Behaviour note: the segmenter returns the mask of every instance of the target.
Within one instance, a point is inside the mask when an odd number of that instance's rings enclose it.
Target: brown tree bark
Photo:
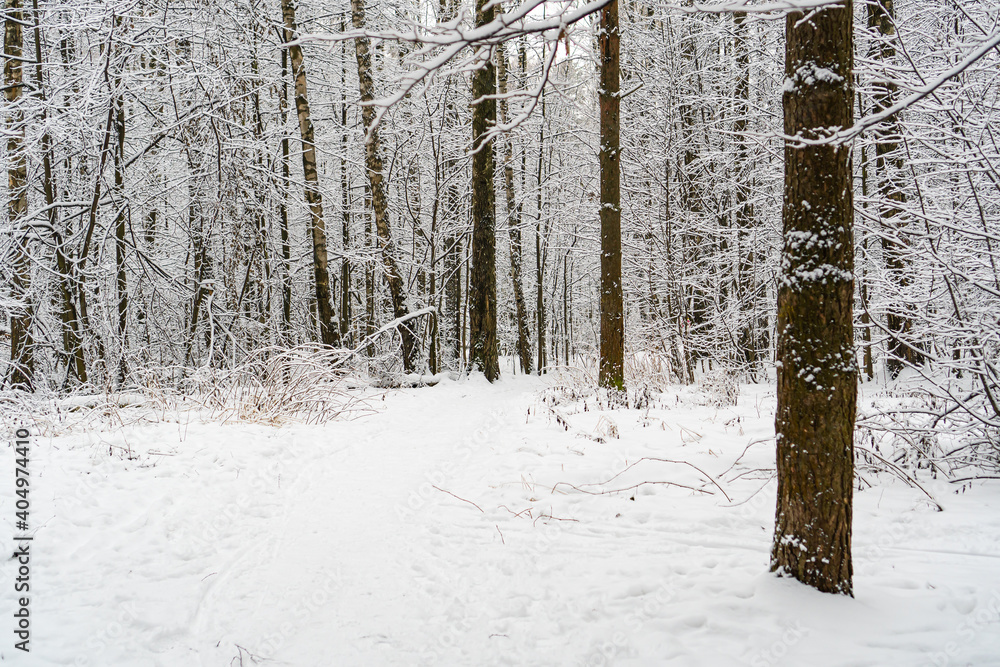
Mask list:
[[[680,140],[683,144],[676,174],[679,185],[680,207],[684,218],[696,224],[678,225],[678,277],[682,282],[679,292],[678,311],[682,323],[679,336],[687,375],[693,382],[698,362],[705,358],[705,351],[692,340],[692,333],[701,329],[706,323],[710,311],[712,299],[701,282],[689,278],[695,270],[712,271],[711,267],[706,265],[704,249],[709,245],[704,237],[707,196],[708,172],[698,150],[704,150],[706,143],[698,141],[699,115],[694,101],[704,95],[695,29],[690,23],[680,36],[679,50],[683,65],[688,76],[679,107],[680,121]],[[695,0],[689,0],[688,5],[693,7]]]
[[[621,267],[620,146],[620,101],[619,94],[620,78],[618,2],[614,0],[601,10],[598,44],[600,60],[599,104],[600,108],[600,149],[599,158],[601,173],[600,195],[601,249],[601,320],[599,386],[624,391],[624,315]]]
[[[852,522],[853,442],[858,371],[853,346],[853,201],[849,146],[824,143],[805,145],[786,138],[782,270],[778,291],[776,436],[778,485],[775,532],[770,569],[826,592],[852,595],[851,527]],[[830,130],[853,125],[853,2],[846,0],[839,7],[814,10],[806,22],[802,12],[790,12],[786,19],[786,80],[783,97],[785,135],[810,140],[823,139]]]
[[[195,160],[194,154],[189,145],[186,149],[189,173],[188,180],[188,222],[191,240],[191,250],[190,255],[193,261],[194,288],[192,297],[185,364],[190,367],[197,362],[199,349],[197,335],[198,324],[201,318],[202,303],[211,295],[211,288],[206,286],[210,273],[211,264],[207,248],[209,240],[205,227],[204,215],[198,203],[199,195],[196,182],[202,176],[200,163]],[[183,141],[190,143],[192,138],[185,136]]]
[[[872,345],[872,323],[868,307],[869,299],[869,281],[867,275],[867,267],[863,267],[858,277],[860,284],[858,289],[860,298],[864,309],[859,318],[862,326],[863,370],[865,379],[870,380],[874,379],[874,369]],[[869,194],[869,158],[864,146],[860,146],[860,170],[862,194],[867,201]],[[868,257],[868,237],[864,234],[860,242],[864,255]],[[864,116],[864,109],[861,103],[861,95],[857,94],[859,116]]]
[[[128,372],[127,358],[128,346],[128,330],[127,326],[128,308],[128,296],[127,275],[125,267],[126,243],[126,224],[127,208],[124,187],[126,125],[124,101],[120,75],[114,79],[116,89],[111,103],[114,107],[115,121],[115,146],[113,159],[115,192],[117,200],[117,210],[115,224],[116,290],[118,318],[117,336],[119,349],[118,378],[119,386],[124,385]],[[121,17],[115,17],[116,26],[121,26]]]
[[[510,243],[511,276],[513,285],[518,335],[517,347],[521,370],[526,374],[532,372],[532,361],[527,309],[522,282],[523,249],[521,235],[521,206],[516,203],[514,180],[512,139],[508,133],[504,142],[504,179],[506,199],[507,224]],[[498,91],[501,96],[506,95],[508,82],[505,43],[500,43],[497,48],[497,59]],[[499,111],[501,124],[509,123],[507,104],[507,100],[502,96],[499,100]]]
[[[80,382],[87,382],[87,371],[79,334],[79,321],[73,296],[72,283],[72,268],[66,253],[64,237],[59,231],[59,217],[58,208],[54,205],[56,200],[56,185],[52,165],[52,142],[51,137],[47,131],[42,135],[41,143],[43,170],[43,187],[48,219],[55,242],[56,267],[59,275],[59,313],[62,324],[63,353],[67,366],[67,381],[70,376],[74,376]],[[36,86],[43,103],[45,99],[45,88],[42,65],[40,14],[37,0],[33,0],[34,37],[36,62],[35,67]],[[48,107],[43,105],[42,114],[42,124],[47,125]]]
[[[327,239],[323,211],[323,203],[318,181],[317,161],[313,127],[307,93],[307,82],[301,46],[291,44],[288,49],[294,79],[296,111],[298,116],[302,147],[302,159],[305,182],[305,198],[311,213],[310,226],[312,236],[314,280],[321,342],[325,345],[340,346],[339,324],[334,312],[328,267]],[[295,0],[281,0],[284,25],[284,38],[287,43],[296,38]]]
[[[738,259],[735,290],[741,315],[738,343],[750,376],[755,379],[763,351],[767,349],[767,324],[759,316],[758,300],[762,290],[755,273],[758,260],[754,247],[753,235],[755,223],[754,206],[750,199],[754,186],[753,166],[749,154],[749,140],[747,136],[749,115],[750,47],[745,12],[734,12],[734,47],[736,66],[736,77],[733,129],[737,146],[736,164],[737,169],[734,193]]]
[[[667,329],[671,343],[670,347],[676,378],[683,384],[694,384],[692,363],[689,363],[690,355],[687,349],[685,336],[686,320],[684,304],[683,288],[678,279],[678,254],[675,245],[670,190],[670,184],[673,179],[679,181],[677,170],[671,170],[669,161],[665,165],[664,183],[667,185],[664,189],[664,254],[666,261],[666,279],[667,287],[666,300],[667,319],[672,321],[672,326]]]
[[[261,329],[268,328],[272,307],[272,263],[267,218],[268,198],[266,189],[262,187],[254,194],[257,206],[253,214],[255,236],[250,257],[247,263],[247,270],[243,288],[244,292],[250,291],[248,314],[256,319]],[[261,106],[260,89],[255,86],[251,88],[251,99],[255,136],[262,146],[265,142],[264,118]],[[251,72],[255,79],[260,75],[258,52],[258,39],[262,37],[259,33],[261,26],[256,26],[254,30],[254,44],[251,56]],[[270,168],[270,160],[265,159],[266,151],[258,147],[253,152],[256,164],[261,173],[267,173]],[[274,336],[265,334],[266,344],[272,344],[275,340]],[[259,344],[255,339],[252,343],[255,347]],[[256,339],[259,334],[252,335]],[[223,350],[227,346],[224,341]]]
[[[364,338],[368,339],[373,335],[376,329],[376,315],[375,268],[370,263],[365,266],[365,303],[366,309]],[[374,254],[377,242],[375,236],[373,215],[368,215],[365,222],[365,247],[370,256]],[[371,211],[370,182],[366,190],[364,210]],[[373,357],[375,353],[374,343],[370,342],[366,348],[366,353],[369,357]]]
[[[13,297],[22,303],[11,309],[10,321],[11,337],[11,364],[8,378],[11,388],[33,391],[35,368],[31,327],[34,313],[31,297],[31,262],[28,252],[30,228],[21,226],[27,215],[27,160],[24,151],[24,119],[22,110],[16,105],[23,93],[23,48],[22,25],[24,18],[21,0],[6,0],[5,6],[4,73],[5,97],[9,105],[7,150],[9,191],[8,213],[12,231],[14,250],[11,285]]]
[[[383,169],[378,130],[375,126],[376,110],[370,103],[374,100],[374,87],[371,70],[370,40],[366,37],[357,37],[355,42],[360,94],[362,105],[362,122],[366,135],[365,145],[366,163],[377,236],[381,247],[381,257],[393,307],[394,318],[403,318],[409,314],[406,299],[405,285],[395,257],[395,250],[389,222],[388,206],[383,183]],[[419,345],[412,320],[400,325],[399,330],[401,338],[403,363],[405,372],[415,372],[418,360]],[[357,31],[365,27],[365,13],[364,0],[351,0],[352,24]]]
[[[482,371],[491,383],[499,378],[498,347],[496,324],[495,203],[493,142],[484,138],[496,123],[496,82],[495,69],[492,59],[488,59],[473,75],[472,88],[473,105],[472,120],[473,143],[472,172],[472,210],[473,232],[469,289],[470,299],[470,367]],[[494,20],[496,7],[485,8],[489,0],[476,0],[476,26],[483,26]]]
[[[351,197],[349,175],[347,165],[348,137],[348,125],[347,101],[345,97],[341,102],[341,124],[342,128],[341,143],[341,158],[340,162],[342,206],[342,245],[344,252],[341,268],[341,305],[340,314],[341,318],[340,327],[341,338],[347,346],[351,346],[351,265],[347,255],[350,245]],[[341,86],[346,96],[347,43],[342,44],[343,67],[341,71]],[[343,18],[341,24],[341,31],[345,30]]]
[[[448,234],[443,238],[444,264],[444,315],[443,320],[447,323],[448,341],[446,348],[450,354],[450,359],[456,367],[460,367],[463,362],[462,339],[462,317],[463,305],[462,290],[463,250],[462,237],[455,234]],[[453,194],[453,189],[449,189],[449,194]]]
[[[463,308],[462,281],[463,261],[462,205],[457,181],[460,167],[455,148],[440,140],[440,181],[443,185],[444,196],[440,203],[440,216],[442,232],[443,271],[441,277],[443,296],[443,306],[438,328],[442,345],[438,356],[439,360],[457,369],[464,363],[462,318]],[[444,118],[441,128],[459,128],[460,120],[455,101],[455,88],[458,77],[449,77],[444,80]],[[452,21],[456,16],[458,3],[453,0],[439,0],[438,23]]]
[[[429,245],[430,249],[430,269],[428,277],[429,283],[428,300],[433,304],[439,304],[440,300],[437,291],[437,240],[437,220],[438,202],[436,199],[432,207]],[[439,370],[438,347],[438,312],[432,314],[429,328],[428,357],[428,368],[431,374],[437,374]]]
[[[903,154],[900,149],[900,127],[897,115],[874,127],[875,149],[875,168],[880,198],[879,215],[883,228],[881,243],[888,276],[898,289],[905,289],[909,283],[908,263],[906,257],[907,248],[901,215],[906,196],[901,182],[904,166]],[[886,327],[889,332],[886,366],[891,377],[897,377],[905,363],[919,365],[924,357],[913,342],[904,340],[912,329],[912,318],[906,311],[906,306],[897,300],[889,305],[886,315]],[[894,0],[874,0],[868,4],[868,26],[874,28],[880,38],[875,45],[875,58],[890,66],[896,55],[895,40]],[[898,86],[886,76],[886,80],[875,82],[874,112],[878,113],[892,106],[896,101]]]

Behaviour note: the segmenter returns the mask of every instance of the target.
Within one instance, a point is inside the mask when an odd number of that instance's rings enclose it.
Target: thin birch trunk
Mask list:
[[[324,220],[322,196],[319,188],[317,162],[314,132],[308,98],[306,72],[304,66],[302,49],[299,45],[291,44],[287,47],[291,63],[295,90],[295,101],[302,145],[302,159],[305,184],[305,198],[310,211],[310,225],[313,253],[313,269],[318,320],[320,332],[320,339],[323,345],[340,346],[339,324],[334,312],[328,267],[327,239]],[[295,0],[282,0],[282,10],[284,22],[284,38],[287,44],[297,37],[297,28],[295,16]]]

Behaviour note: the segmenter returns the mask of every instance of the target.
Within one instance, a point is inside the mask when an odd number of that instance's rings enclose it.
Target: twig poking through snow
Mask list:
[[[553,493],[561,485],[568,486],[579,492],[594,496],[615,494],[636,489],[646,484],[657,485],[674,486],[687,489],[708,495],[712,495],[712,492],[702,489],[686,485],[673,482],[661,481],[645,481],[630,486],[619,489],[596,491],[589,491],[567,482],[558,482],[552,488]]]
[[[457,499],[472,505],[477,508],[481,512],[485,514],[485,511],[479,506],[475,503],[469,500],[460,497],[449,491],[440,488],[436,486],[432,485],[432,488],[452,496]]]
[[[922,491],[931,501],[937,508],[938,511],[944,511],[944,509],[931,494],[903,469],[887,460],[883,457],[870,449],[860,447],[856,449],[881,461],[893,472],[914,487]]]
[[[688,466],[694,469],[706,478],[710,482],[719,489],[722,494],[726,497],[727,501],[733,502],[725,491],[712,477],[696,466],[686,461],[679,461],[653,457],[642,457],[625,468],[604,482],[585,484],[581,486],[602,486],[609,483],[643,461],[654,461]],[[673,484],[677,486],[685,486],[671,482],[668,484]],[[652,482],[643,482],[646,483],[654,483]],[[692,487],[683,487],[686,488],[694,488]]]

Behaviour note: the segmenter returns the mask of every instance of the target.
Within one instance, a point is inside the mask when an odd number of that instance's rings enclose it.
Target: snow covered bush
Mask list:
[[[734,374],[726,370],[719,369],[704,373],[699,384],[709,404],[718,407],[727,407],[736,405],[739,394],[739,385]]]

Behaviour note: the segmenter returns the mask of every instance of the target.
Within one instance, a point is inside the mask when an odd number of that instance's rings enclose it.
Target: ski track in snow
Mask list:
[[[744,386],[736,408],[702,407],[669,395],[654,409],[606,412],[555,407],[573,427],[567,431],[537,399],[544,381],[520,376],[491,386],[478,379],[419,389],[368,393],[377,414],[318,426],[168,422],[32,439],[32,653],[14,650],[10,630],[0,646],[1,661],[19,665],[206,665],[664,665],[720,667],[731,665],[1000,665],[1000,485],[984,483],[959,496],[948,483],[921,478],[947,511],[934,512],[920,492],[886,478],[854,496],[855,599],[825,595],[767,573],[774,507],[773,440],[748,447],[738,466],[718,480],[731,502],[694,468],[641,457],[687,461],[715,478],[729,468],[751,442],[773,436],[773,388]],[[0,498],[8,548],[14,510],[12,455],[5,458]],[[16,560],[2,565],[4,613],[10,629]],[[580,434],[607,434],[611,422],[621,435],[601,443]],[[130,447],[138,459],[122,459],[120,447]]]

